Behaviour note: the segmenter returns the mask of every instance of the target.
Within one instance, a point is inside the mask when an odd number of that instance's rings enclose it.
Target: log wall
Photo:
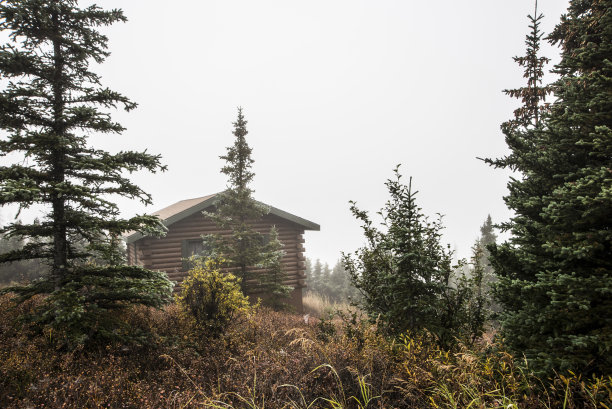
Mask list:
[[[206,219],[199,211],[192,215],[171,225],[167,234],[161,238],[146,237],[127,245],[127,253],[128,263],[132,265],[141,265],[148,269],[165,271],[172,281],[180,284],[186,276],[187,272],[183,270],[182,248],[184,240],[198,240],[205,234],[229,234],[229,232],[220,230],[212,221]],[[278,233],[279,239],[284,245],[283,250],[285,254],[282,261],[286,276],[283,283],[294,288],[290,298],[290,304],[299,312],[303,312],[302,297],[302,290],[305,286],[305,267],[303,227],[274,215],[267,215],[258,221],[251,224],[254,229],[264,234],[268,233],[272,225],[276,226]]]

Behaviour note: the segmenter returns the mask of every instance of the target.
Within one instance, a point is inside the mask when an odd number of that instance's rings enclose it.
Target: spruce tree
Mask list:
[[[465,277],[455,277],[452,262],[452,251],[440,241],[442,227],[441,220],[431,221],[426,217],[416,203],[416,192],[412,190],[411,181],[408,185],[402,184],[399,169],[395,168],[396,178],[386,182],[390,198],[378,214],[382,217],[382,228],[376,227],[366,212],[361,210],[352,202],[351,210],[354,216],[362,222],[362,227],[367,244],[352,254],[344,255],[343,262],[353,284],[362,294],[361,304],[372,320],[376,321],[391,334],[398,335],[408,331],[413,333],[426,332],[434,335],[440,345],[446,348],[453,346],[457,340],[470,332],[468,308],[472,293],[470,280]]]
[[[489,246],[495,245],[497,240],[497,236],[494,231],[495,228],[490,215],[488,215],[486,220],[480,228],[481,235],[474,246],[479,247],[481,255],[479,262],[482,266],[483,270],[483,279],[485,283],[490,282],[495,279],[493,269],[489,261],[490,255]]]
[[[472,344],[485,331],[485,324],[489,315],[487,310],[490,303],[486,283],[486,267],[489,263],[485,257],[485,249],[479,241],[472,247],[472,257],[471,259],[472,269],[470,273],[471,279],[466,285],[470,286],[471,293],[467,303],[468,327],[468,331]],[[491,222],[490,215],[487,221]]]
[[[509,195],[504,199],[515,215],[504,227],[512,232],[511,240],[492,249],[492,261],[499,278],[496,294],[504,309],[501,317],[502,331],[506,344],[519,356],[524,355],[533,369],[541,373],[571,370],[575,372],[609,374],[612,369],[612,281],[611,265],[612,175],[612,69],[610,62],[612,51],[612,0],[572,0],[568,11],[549,37],[550,42],[562,46],[561,61],[553,70],[561,77],[551,86],[556,99],[544,116],[538,104],[545,95],[537,84],[541,82],[541,73],[537,69],[540,59],[532,56],[528,61],[532,69],[529,80],[531,96],[525,102],[526,119],[520,115],[502,127],[512,153],[507,157],[490,163],[520,172],[522,178],[509,181]],[[533,34],[528,40],[528,55],[538,48],[533,45],[541,38],[537,24],[541,16],[530,16]]]
[[[237,120],[233,124],[234,143],[228,147],[226,154],[219,158],[226,161],[220,172],[228,176],[227,189],[217,196],[214,211],[203,211],[204,216],[214,221],[220,229],[231,231],[230,235],[208,235],[203,237],[212,256],[223,258],[226,263],[225,267],[231,269],[241,280],[241,288],[245,294],[264,289],[272,297],[271,301],[275,306],[280,298],[284,298],[288,295],[290,288],[282,285],[284,277],[281,261],[283,254],[276,230],[273,225],[267,238],[263,234],[252,227],[253,222],[261,220],[263,216],[269,213],[269,208],[252,198],[253,191],[250,186],[255,174],[251,171],[254,161],[251,156],[252,150],[246,140],[247,130],[242,108],[238,108]]]
[[[329,281],[330,297],[335,301],[346,300],[348,288],[348,277],[345,270],[343,265],[341,262],[337,262],[332,269],[329,277]]]
[[[281,309],[286,306],[285,302],[293,288],[284,284],[285,275],[283,270],[282,259],[284,255],[283,246],[278,237],[277,229],[274,225],[270,231],[268,242],[262,250],[262,259],[258,265],[265,271],[260,274],[259,283],[266,292],[265,300],[269,305],[275,309]]]
[[[108,57],[107,40],[96,28],[127,20],[120,10],[105,11],[95,6],[79,8],[76,0],[7,0],[0,3],[0,28],[8,37],[8,43],[0,46],[0,71],[5,81],[0,96],[0,129],[4,130],[0,142],[0,155],[17,158],[12,165],[0,167],[0,206],[16,202],[22,209],[37,205],[43,207],[45,214],[40,223],[9,223],[0,233],[23,241],[21,248],[0,255],[0,262],[38,259],[48,261],[50,274],[28,286],[10,289],[25,299],[37,294],[49,294],[39,317],[41,321],[64,329],[72,340],[83,341],[95,335],[118,336],[111,311],[136,303],[159,306],[170,299],[172,285],[163,274],[124,264],[119,240],[123,232],[131,230],[155,230],[159,222],[156,217],[140,216],[121,220],[113,194],[150,203],[151,197],[128,179],[125,173],[145,169],[153,172],[162,169],[159,156],[129,151],[114,154],[88,146],[87,136],[93,133],[118,135],[125,129],[111,119],[108,109],[120,106],[129,111],[137,106],[127,98],[101,85],[101,78],[90,70],[90,62],[101,63]],[[102,257],[108,265],[100,266],[84,263],[92,257]]]
[[[310,278],[309,285],[311,291],[315,292],[320,294],[323,287],[321,282],[322,272],[323,267],[320,259],[316,259],[316,260],[312,269],[312,274]]]
[[[506,123],[505,126],[511,128],[528,128],[532,126],[538,127],[542,114],[546,112],[548,106],[543,102],[551,92],[551,87],[542,84],[542,78],[544,74],[544,67],[550,62],[549,58],[539,55],[541,41],[543,34],[540,30],[540,23],[544,16],[537,13],[537,0],[535,4],[534,14],[528,16],[530,23],[529,27],[532,31],[526,36],[525,45],[527,46],[525,56],[514,56],[513,59],[518,65],[524,69],[523,76],[527,81],[526,86],[513,89],[504,90],[505,95],[521,100],[522,104],[514,112],[514,119]]]
[[[330,280],[331,276],[331,270],[327,262],[322,265],[320,278],[319,283],[320,293],[329,299],[333,297],[331,293],[332,292]]]
[[[497,239],[497,236],[494,231],[495,228],[492,222],[492,218],[489,214],[480,228],[481,235],[479,239],[479,242],[483,248],[487,246],[495,243]]]
[[[477,262],[479,268],[482,268],[482,290],[488,307],[494,315],[501,311],[501,307],[493,299],[493,286],[497,279],[493,268],[489,260],[491,255],[489,248],[495,245],[497,240],[497,236],[494,231],[495,227],[492,222],[492,218],[489,214],[480,228],[481,234],[472,248],[472,261],[475,268]],[[478,253],[478,260],[474,259]]]
[[[308,286],[310,286],[310,277],[312,277],[312,271],[313,273],[312,265],[312,261],[310,258],[306,257],[305,260],[305,274],[308,279],[309,279],[309,283]]]

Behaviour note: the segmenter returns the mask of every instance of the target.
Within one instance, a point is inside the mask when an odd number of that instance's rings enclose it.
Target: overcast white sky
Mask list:
[[[133,179],[154,196],[154,206],[146,208],[136,202],[118,201],[125,216],[153,211],[178,201],[224,190],[226,179],[218,171],[224,163],[218,158],[233,141],[231,132],[237,106],[242,106],[249,124],[248,142],[253,149],[256,199],[320,224],[321,232],[306,232],[306,256],[333,264],[343,251],[352,252],[365,242],[357,221],[349,214],[349,199],[374,215],[388,198],[384,184],[399,163],[407,181],[411,175],[419,193],[417,201],[427,214],[445,213],[445,241],[457,249],[459,257],[467,257],[488,212],[497,223],[510,217],[501,197],[506,193],[507,172],[490,168],[475,158],[503,156],[506,147],[498,125],[511,117],[515,103],[500,91],[523,84],[522,73],[511,58],[524,53],[524,37],[528,29],[527,14],[533,12],[533,0],[444,0],[425,2],[402,0],[218,0],[214,1],[102,0],[95,3],[105,8],[122,8],[130,21],[106,29],[112,56],[95,71],[102,75],[104,84],[139,102],[139,108],[129,113],[117,112],[114,117],[128,128],[122,136],[92,137],[94,145],[113,151],[131,149],[161,154],[169,170],[162,174],[136,174]],[[545,14],[542,29],[548,34],[568,5],[565,0],[540,0],[539,8]],[[545,46],[544,54],[557,60],[558,50]]]

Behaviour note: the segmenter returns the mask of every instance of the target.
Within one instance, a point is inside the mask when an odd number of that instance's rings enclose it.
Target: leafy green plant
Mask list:
[[[208,259],[203,263],[201,259],[194,258],[190,260],[194,266],[189,272],[187,277],[183,283],[183,288],[177,300],[183,311],[203,333],[216,338],[225,331],[237,314],[249,311],[250,307],[248,297],[244,296],[240,287],[240,279],[229,273],[222,272],[219,267],[223,260],[217,259]]]

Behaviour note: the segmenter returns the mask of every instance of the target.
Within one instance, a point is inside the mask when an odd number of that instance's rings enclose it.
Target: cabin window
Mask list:
[[[207,246],[204,245],[203,239],[192,239],[184,240],[182,244],[182,252],[183,266],[183,270],[186,271],[192,268],[193,264],[188,260],[191,256],[198,255],[204,255]]]

